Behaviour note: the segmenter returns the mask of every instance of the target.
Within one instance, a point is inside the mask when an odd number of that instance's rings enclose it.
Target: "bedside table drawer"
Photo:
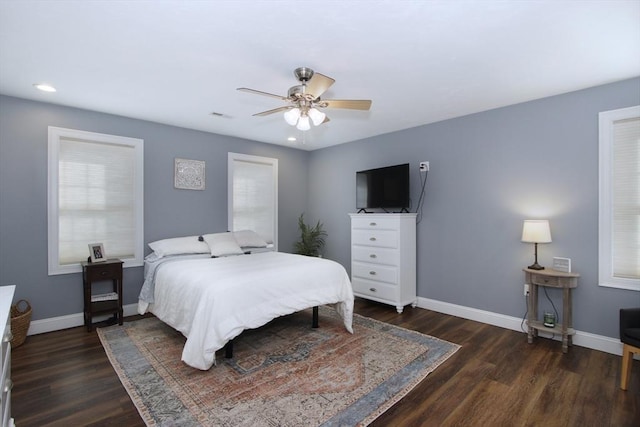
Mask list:
[[[540,275],[536,274],[532,274],[531,279],[532,283],[539,285],[550,286],[559,286],[559,281],[558,277],[553,277]]]
[[[577,279],[570,277],[554,276],[550,276],[535,274],[531,274],[531,283],[542,286],[562,288],[573,288],[577,287]]]
[[[122,273],[122,269],[121,264],[115,263],[110,264],[105,264],[101,265],[95,264],[87,267],[87,276],[90,281],[108,280],[113,279],[120,278]]]

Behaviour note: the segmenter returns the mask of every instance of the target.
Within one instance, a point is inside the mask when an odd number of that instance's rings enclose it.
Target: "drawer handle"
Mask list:
[[[102,276],[106,276],[107,275],[107,271],[103,271],[100,273]]]
[[[3,392],[5,393],[9,392],[12,388],[13,384],[11,379],[7,379],[4,385],[4,387]]]
[[[549,281],[549,279],[546,278],[542,280],[545,282],[546,283],[550,282]]]
[[[371,241],[375,241],[378,240],[374,237],[370,237],[369,241],[370,240]]]
[[[374,271],[370,271],[369,274],[372,275],[376,275],[376,272]]]
[[[373,222],[372,223],[371,221],[370,226],[377,226],[377,223]]]
[[[370,258],[374,258],[373,259],[377,258],[377,255],[375,254],[370,254]]]
[[[369,288],[370,291],[373,292],[377,292],[377,289],[372,287],[373,288]]]

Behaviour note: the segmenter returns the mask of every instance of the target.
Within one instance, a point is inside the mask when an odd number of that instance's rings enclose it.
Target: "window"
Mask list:
[[[232,153],[228,153],[228,228],[231,232],[246,229],[254,230],[277,249],[278,195],[277,191],[278,185],[278,159]]]
[[[599,209],[599,282],[601,286],[613,287],[640,291],[640,106],[599,113],[600,194]]]
[[[80,262],[87,259],[89,252],[89,244],[102,242],[106,257],[123,259],[125,267],[142,265],[143,259],[143,140],[54,127],[49,127],[48,136],[49,175],[48,182],[48,270],[50,275],[81,272]]]

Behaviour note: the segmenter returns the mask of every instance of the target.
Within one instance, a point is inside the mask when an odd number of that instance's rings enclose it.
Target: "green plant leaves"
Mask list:
[[[310,256],[319,256],[325,244],[325,238],[328,234],[323,230],[323,225],[319,220],[315,226],[310,226],[304,222],[304,212],[298,219],[298,225],[300,233],[300,240],[295,243],[294,246],[295,253]]]

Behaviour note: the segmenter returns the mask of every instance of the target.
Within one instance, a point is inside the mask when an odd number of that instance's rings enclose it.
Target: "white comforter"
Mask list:
[[[215,362],[215,352],[244,330],[260,327],[277,317],[318,305],[333,304],[344,321],[345,328],[352,333],[352,321],[354,297],[347,273],[340,264],[326,259],[274,252],[216,258],[173,260],[154,267],[155,280],[147,279],[140,294],[153,295],[152,301],[139,300],[139,313],[149,311],[187,337],[181,359],[190,366],[204,370],[209,369]]]

